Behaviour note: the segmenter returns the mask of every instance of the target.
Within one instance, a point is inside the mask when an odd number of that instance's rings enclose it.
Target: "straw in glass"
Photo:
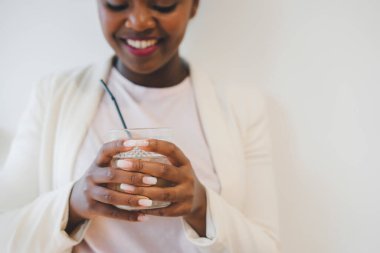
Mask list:
[[[106,83],[101,79],[100,81],[103,86],[103,87],[105,90],[110,96],[113,101],[117,111],[122,124],[124,129],[127,129],[127,126],[123,117],[121,113],[120,109],[116,100],[114,96],[110,90],[109,89]],[[128,131],[126,131],[128,135],[130,135]]]

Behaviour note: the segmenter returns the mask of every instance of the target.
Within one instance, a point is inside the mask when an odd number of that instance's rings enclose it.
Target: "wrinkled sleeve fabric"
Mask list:
[[[43,81],[34,90],[28,105],[21,119],[16,136],[12,143],[9,155],[0,173],[0,252],[70,252],[72,246],[76,245],[82,238],[79,237],[75,240],[65,233],[64,229],[66,225],[68,216],[67,209],[67,205],[72,186],[71,183],[53,191],[40,190],[42,185],[47,183],[41,181],[40,169],[41,147],[42,133],[44,126],[44,115],[46,112],[45,96],[47,92]]]
[[[207,193],[208,210],[207,225],[212,227],[216,231],[212,238],[199,238],[189,227],[185,227],[185,232],[189,240],[198,247],[201,252],[208,253],[231,253],[235,252],[246,253],[276,253],[280,252],[280,248],[278,238],[278,216],[277,203],[274,174],[272,168],[271,145],[265,97],[260,92],[248,90],[245,95],[242,91],[236,99],[237,103],[243,104],[241,108],[235,108],[237,111],[234,117],[239,121],[242,144],[244,154],[245,164],[244,172],[246,180],[235,188],[244,187],[243,191],[244,205],[240,207],[233,206],[221,195],[206,187]],[[245,102],[244,97],[248,96]],[[254,100],[253,104],[249,100]]]

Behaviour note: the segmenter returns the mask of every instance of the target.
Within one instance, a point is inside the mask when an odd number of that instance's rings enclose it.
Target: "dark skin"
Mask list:
[[[144,86],[151,87],[164,87],[176,85],[182,81],[188,74],[188,68],[180,58],[178,48],[185,34],[189,20],[195,15],[198,4],[198,0],[98,0],[99,14],[103,33],[108,43],[113,49],[117,56],[116,67],[125,77],[134,83]],[[126,47],[125,39],[132,39],[151,38],[159,40],[159,48],[155,53],[149,56],[137,56],[130,53]],[[110,9],[108,4],[117,7],[117,11]],[[173,5],[176,9],[170,9]],[[165,10],[165,12],[159,11],[160,10]]]
[[[69,202],[69,220],[65,231],[69,233],[85,221],[100,216],[130,221],[144,221],[150,215],[173,217],[181,217],[203,238],[206,233],[206,213],[207,205],[205,189],[196,176],[189,160],[183,152],[173,143],[153,139],[146,141],[144,146],[139,145],[141,149],[158,153],[166,156],[172,164],[164,164],[131,159],[123,164],[112,162],[115,155],[121,152],[126,152],[134,148],[128,146],[128,140],[120,140],[104,144],[89,169],[74,185]],[[187,65],[179,58],[178,48],[184,36],[188,22],[195,15],[198,5],[198,0],[98,0],[99,14],[105,38],[116,53],[115,66],[125,77],[136,84],[148,87],[169,87],[179,83],[190,74]],[[130,52],[126,46],[126,39],[154,39],[158,41],[156,51],[150,55],[138,56]],[[165,208],[136,211],[127,211],[115,207],[115,205],[141,206],[140,199],[170,201],[171,205]],[[169,187],[161,187],[145,184],[142,179],[147,176],[152,176],[172,182],[173,186]],[[132,190],[122,192],[108,188],[106,184],[123,184],[134,186]]]
[[[169,63],[165,65],[160,69],[154,72],[147,74],[143,76],[137,74],[125,67],[119,59],[116,59],[114,65],[123,76],[127,77],[131,81],[142,86],[149,87],[159,88],[164,87],[168,87],[173,86],[179,83],[189,75],[189,69],[187,65],[183,60],[178,57],[176,57],[169,62]]]

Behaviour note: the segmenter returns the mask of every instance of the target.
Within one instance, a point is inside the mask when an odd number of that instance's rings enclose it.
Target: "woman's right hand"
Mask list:
[[[107,188],[107,184],[125,184],[130,187],[137,186],[150,186],[150,184],[154,184],[156,180],[150,176],[140,173],[130,172],[117,168],[115,164],[112,160],[115,155],[122,152],[128,152],[134,148],[133,141],[117,140],[103,145],[98,154],[95,160],[87,171],[74,185],[70,196],[69,205],[69,218],[67,226],[65,230],[68,233],[72,232],[75,228],[86,220],[101,216],[131,221],[144,221],[147,217],[139,211],[128,211],[117,208],[115,205],[141,206],[148,206],[152,202],[145,197],[137,195],[133,195],[114,190]]]

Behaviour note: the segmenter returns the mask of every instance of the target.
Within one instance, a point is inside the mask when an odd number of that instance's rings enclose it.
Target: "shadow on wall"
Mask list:
[[[7,156],[12,139],[12,135],[8,132],[3,129],[0,129],[0,170],[4,163]]]

